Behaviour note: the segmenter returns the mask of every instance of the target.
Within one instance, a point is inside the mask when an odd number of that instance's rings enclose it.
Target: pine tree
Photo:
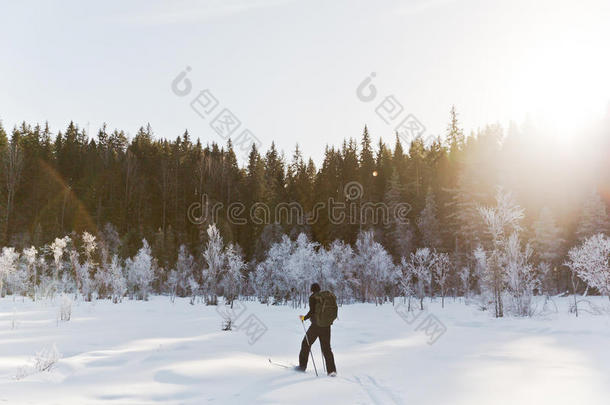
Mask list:
[[[254,204],[264,203],[266,194],[265,171],[264,163],[254,143],[250,152],[246,171],[244,188],[245,204],[247,212],[251,214]],[[248,221],[246,228],[242,234],[241,245],[244,249],[247,255],[253,256],[255,251],[256,243],[260,236],[265,224],[259,224],[252,221]]]
[[[450,153],[453,155],[459,152],[464,146],[465,139],[463,131],[459,126],[458,115],[455,106],[452,106],[450,112],[450,122],[447,128],[447,135],[446,139],[450,149]]]
[[[608,230],[608,216],[605,204],[597,192],[593,191],[589,195],[584,204],[582,210],[580,220],[577,227],[576,234],[581,242],[582,241],[589,237],[599,233],[606,233]]]
[[[364,191],[364,201],[371,201],[374,193],[373,182],[373,173],[375,170],[375,162],[370,137],[367,126],[365,126],[362,137],[360,154],[359,159],[359,179]]]
[[[532,239],[532,245],[539,260],[552,264],[556,262],[559,257],[561,246],[563,241],[560,235],[560,229],[556,226],[555,221],[549,208],[545,206],[541,210],[538,219],[533,225],[534,235]]]
[[[22,148],[20,144],[20,132],[15,129],[12,137],[9,143],[3,150],[2,162],[4,175],[3,182],[6,192],[6,203],[4,223],[5,227],[4,233],[5,237],[5,243],[8,243],[8,237],[12,231],[11,218],[14,208],[15,196],[21,181],[24,158]]]
[[[426,204],[424,208],[420,213],[417,224],[424,246],[434,249],[438,249],[442,243],[440,224],[437,215],[437,209],[433,192],[431,188],[429,188],[426,198]]]
[[[403,201],[403,196],[404,191],[399,181],[398,173],[395,169],[389,182],[387,188],[384,198],[384,204],[388,212],[388,223],[384,226],[385,234],[384,242],[396,259],[408,255],[412,248],[413,242],[413,232],[407,216],[411,208],[407,203]]]

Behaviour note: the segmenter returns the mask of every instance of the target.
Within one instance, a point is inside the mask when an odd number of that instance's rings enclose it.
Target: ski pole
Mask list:
[[[317,369],[316,367],[312,349],[308,338],[306,329],[304,325],[304,321],[302,320],[301,320],[303,328],[305,332],[305,338],[307,343],[309,347],[310,353],[312,360],[312,361],[316,375],[317,376],[318,376]]]

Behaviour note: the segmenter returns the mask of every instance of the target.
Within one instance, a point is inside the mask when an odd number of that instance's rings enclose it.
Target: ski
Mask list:
[[[276,362],[274,361],[270,358],[268,358],[269,363],[276,366],[288,369],[295,369],[296,366],[292,365],[288,365],[281,363]]]

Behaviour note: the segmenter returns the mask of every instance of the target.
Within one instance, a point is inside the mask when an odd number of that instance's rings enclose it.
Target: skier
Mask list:
[[[310,311],[305,315],[300,315],[299,318],[302,322],[307,319],[311,319],[311,324],[307,331],[305,336],[302,341],[299,357],[299,365],[295,368],[300,371],[305,371],[310,353],[311,346],[319,337],[328,375],[334,377],[336,376],[336,368],[333,354],[330,343],[331,333],[331,324],[337,316],[337,312],[336,297],[330,291],[324,291],[320,292],[320,287],[318,283],[312,283],[311,288],[312,295],[309,298],[309,303]]]

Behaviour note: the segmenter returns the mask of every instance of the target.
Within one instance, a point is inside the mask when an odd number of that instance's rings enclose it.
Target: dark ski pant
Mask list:
[[[304,336],[302,341],[301,350],[299,356],[299,367],[304,370],[306,369],[310,353],[310,348],[307,339],[309,340],[309,344],[313,345],[319,336],[323,356],[324,356],[326,367],[328,373],[335,372],[336,368],[333,355],[330,344],[331,332],[331,327],[322,327],[314,325],[311,325],[306,333],[307,340]]]

